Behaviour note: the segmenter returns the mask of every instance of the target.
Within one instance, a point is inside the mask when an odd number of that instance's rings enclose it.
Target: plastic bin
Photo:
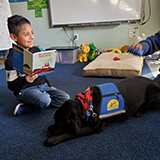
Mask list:
[[[51,50],[56,49],[58,53],[57,54],[56,59],[56,63],[63,63],[74,64],[76,62],[78,55],[78,48],[80,47],[65,46],[60,46],[56,47],[52,47],[45,50]]]

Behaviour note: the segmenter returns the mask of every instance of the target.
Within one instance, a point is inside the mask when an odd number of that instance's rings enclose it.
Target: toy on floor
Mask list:
[[[96,58],[97,54],[95,53],[97,53],[97,49],[95,45],[93,44],[95,43],[91,43],[90,45],[89,43],[90,50],[88,59],[91,61],[92,61]]]
[[[104,52],[105,52],[102,48],[98,48],[100,49],[97,49],[97,54],[96,52],[97,56],[98,56]]]
[[[92,61],[98,56],[104,52],[105,52],[102,48],[98,48],[93,44],[95,43],[90,43],[89,45],[90,47],[89,60]]]
[[[76,62],[80,61],[78,62],[84,62],[88,61],[88,55],[90,51],[90,46],[87,44],[83,45],[85,44],[81,44],[80,48],[81,50],[81,52],[78,56],[78,60],[77,58]]]
[[[112,49],[108,49],[106,52],[121,53],[122,53],[121,50],[114,48],[110,48]]]
[[[124,45],[121,49],[122,53],[127,53],[127,49],[129,48],[129,45]]]

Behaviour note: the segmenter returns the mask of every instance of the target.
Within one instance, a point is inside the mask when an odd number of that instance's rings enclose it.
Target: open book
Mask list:
[[[32,53],[24,49],[17,45],[14,45],[12,49],[12,58],[13,56],[12,62],[13,68],[20,72],[25,74],[27,75],[31,73],[34,73],[39,75],[43,75],[53,73],[55,68],[56,57],[57,51],[55,50],[42,51],[40,52]]]

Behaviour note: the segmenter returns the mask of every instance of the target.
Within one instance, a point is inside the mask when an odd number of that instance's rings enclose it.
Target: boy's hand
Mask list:
[[[142,48],[143,50],[143,45],[139,43],[138,44],[134,44],[128,48],[127,52],[131,53],[138,56],[143,56],[143,52]]]
[[[25,78],[27,82],[31,83],[39,76],[36,74],[32,73],[28,75],[25,77]]]
[[[143,45],[139,43],[137,44],[134,43],[131,47],[134,48],[142,50],[143,49]]]

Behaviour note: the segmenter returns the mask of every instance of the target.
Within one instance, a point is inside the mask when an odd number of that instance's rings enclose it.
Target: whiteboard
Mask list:
[[[11,40],[9,36],[9,33],[7,25],[7,21],[8,17],[12,16],[11,15],[11,11],[10,7],[9,2],[8,0],[1,0],[0,3],[0,50],[6,50],[10,48],[11,48],[12,45]]]
[[[49,4],[50,15],[51,21],[51,25],[52,27],[57,26],[61,26],[75,24],[96,24],[94,25],[100,24],[104,24],[101,22],[113,22],[130,21],[134,21],[141,20],[144,4],[144,0],[48,0]],[[107,24],[111,24],[113,23],[109,23]],[[102,23],[97,23],[100,22]]]

